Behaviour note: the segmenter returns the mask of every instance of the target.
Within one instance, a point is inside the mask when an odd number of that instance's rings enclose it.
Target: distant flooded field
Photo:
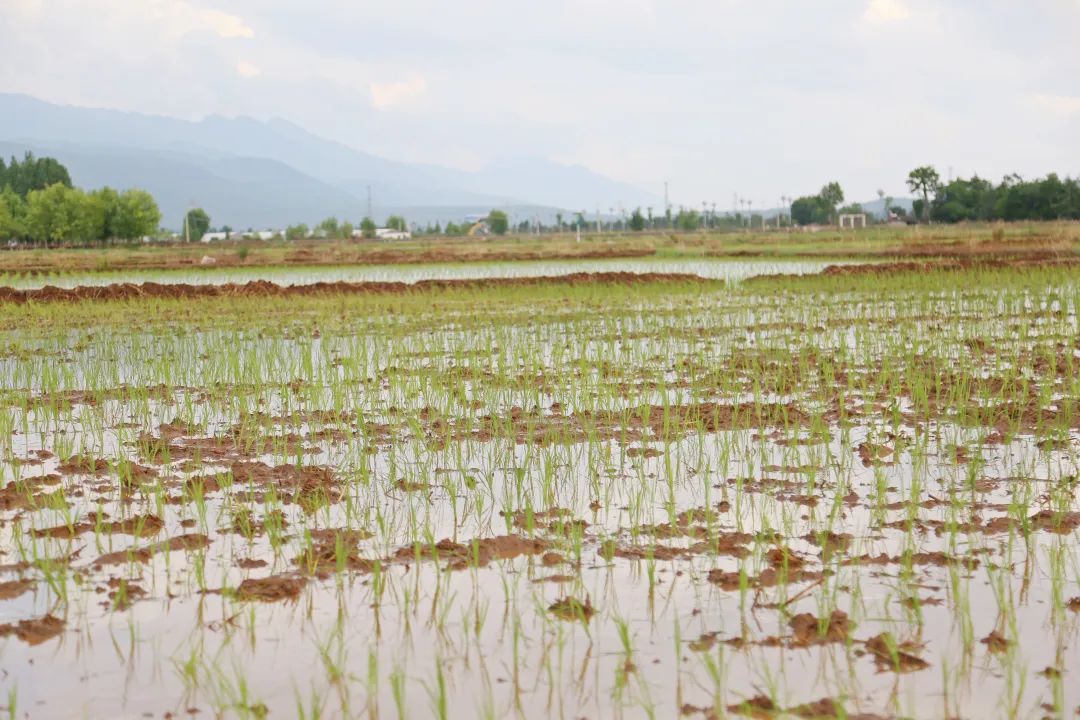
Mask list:
[[[141,282],[198,284],[244,283],[259,280],[285,285],[297,285],[321,282],[413,282],[432,279],[438,280],[558,276],[586,272],[681,273],[734,282],[762,274],[800,274],[815,273],[832,264],[845,264],[850,261],[817,260],[697,259],[663,259],[646,257],[629,259],[589,260],[524,261],[484,263],[406,264],[401,265],[281,267],[231,267],[215,268],[211,265],[177,270],[140,270],[56,273],[0,273],[0,286],[28,289],[52,286],[67,288]]]

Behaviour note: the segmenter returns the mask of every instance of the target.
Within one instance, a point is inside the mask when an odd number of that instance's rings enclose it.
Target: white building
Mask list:
[[[206,243],[228,240],[257,239],[267,241],[279,236],[284,237],[283,231],[265,230],[263,231],[231,231],[227,233],[219,231],[215,232],[206,232],[199,241]]]
[[[407,231],[403,231],[387,228],[380,228],[375,230],[376,238],[384,240],[400,240],[411,239],[411,232]]]

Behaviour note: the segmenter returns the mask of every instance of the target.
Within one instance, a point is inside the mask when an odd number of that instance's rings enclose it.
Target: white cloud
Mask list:
[[[968,0],[834,0],[824,3],[746,2],[739,0],[551,0],[547,3],[492,3],[488,0],[463,0],[447,15],[437,0],[354,2],[345,0],[9,0],[0,0],[0,46],[20,63],[0,63],[0,92],[24,92],[59,102],[196,118],[216,111],[286,118],[321,134],[387,157],[474,167],[519,154],[556,158],[661,190],[668,179],[674,203],[730,198],[733,192],[765,205],[778,194],[810,193],[834,178],[857,200],[882,186],[899,196],[914,153],[940,167],[973,168],[990,177],[1014,171],[1030,175],[1079,166],[1080,146],[1073,138],[1080,111],[1074,72],[1080,52],[1070,31],[1080,19],[1078,0],[972,3]],[[472,101],[480,88],[500,88],[498,100]],[[156,85],[171,87],[170,93],[145,92]],[[745,58],[761,58],[748,73]]]
[[[260,67],[250,62],[241,60],[236,64],[236,71],[239,76],[246,78],[253,78],[259,76],[262,72]]]
[[[204,9],[198,10],[196,16],[203,26],[211,30],[224,38],[253,38],[255,34],[253,29],[240,17],[215,10]]]
[[[132,15],[147,14],[171,34],[180,36],[195,32],[208,32],[227,39],[250,39],[255,37],[255,30],[241,17],[218,10],[203,7],[181,0],[151,0],[133,5],[129,3],[118,3],[113,0],[112,7],[119,14],[128,14]]]
[[[870,0],[863,15],[863,21],[873,25],[882,25],[905,20],[910,17],[911,12],[907,5],[901,0]]]
[[[382,110],[415,99],[424,93],[427,88],[426,80],[420,76],[414,76],[406,80],[384,83],[373,82],[369,84],[373,107]]]
[[[43,0],[7,0],[5,11],[17,15],[29,17],[40,13],[43,9],[44,4]]]
[[[1049,113],[1062,116],[1067,116],[1080,115],[1080,96],[1040,94],[1029,95],[1029,101],[1038,110]]]

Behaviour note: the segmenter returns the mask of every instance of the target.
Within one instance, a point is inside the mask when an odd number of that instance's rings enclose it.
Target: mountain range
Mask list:
[[[541,159],[508,159],[474,172],[386,159],[319,136],[285,120],[214,116],[197,121],[128,112],[53,104],[25,95],[0,93],[0,156],[20,156],[26,151],[57,158],[68,167],[76,184],[87,189],[107,185],[120,189],[137,187],[150,191],[159,201],[165,227],[178,227],[188,207],[203,207],[217,226],[277,228],[296,222],[313,223],[330,216],[357,221],[367,213],[369,193],[376,221],[395,211],[416,222],[460,221],[468,214],[481,214],[497,207],[520,219],[535,216],[549,222],[559,211],[568,218],[573,210],[616,207],[661,206],[661,199],[633,185],[610,179],[581,166],[564,165]]]

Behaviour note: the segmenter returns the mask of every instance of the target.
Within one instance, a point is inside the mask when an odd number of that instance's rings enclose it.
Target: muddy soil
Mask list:
[[[1080,259],[1071,254],[1053,254],[1033,252],[1013,258],[1002,258],[989,254],[985,257],[965,255],[931,261],[903,261],[863,264],[831,265],[816,274],[798,276],[779,274],[760,275],[746,281],[751,283],[793,278],[868,276],[889,276],[913,273],[942,272],[954,272],[970,270],[995,270],[1057,268],[1072,269],[1080,267]]]
[[[576,273],[560,276],[455,280],[424,280],[414,283],[392,282],[323,282],[301,285],[284,286],[265,281],[254,281],[243,284],[203,285],[146,283],[97,286],[83,286],[67,289],[50,286],[28,290],[0,287],[0,303],[57,302],[73,302],[87,300],[187,299],[229,297],[261,297],[269,298],[347,295],[390,295],[453,290],[482,290],[549,285],[602,285],[606,284],[629,285],[668,282],[715,287],[721,285],[721,281],[704,279],[697,276],[677,274],[612,272],[608,273]]]

